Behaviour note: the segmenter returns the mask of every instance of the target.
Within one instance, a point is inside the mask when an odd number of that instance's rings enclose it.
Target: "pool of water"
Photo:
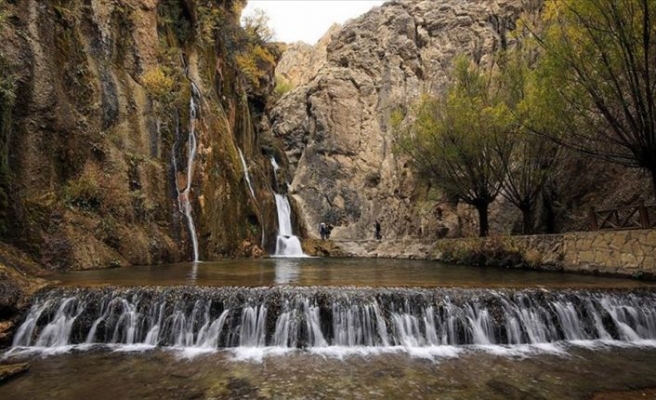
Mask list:
[[[520,356],[494,354],[476,349],[463,350],[459,355],[427,359],[408,357],[405,353],[367,356],[324,357],[300,351],[265,358],[260,362],[237,361],[233,353],[224,351],[187,359],[172,351],[157,350],[140,353],[115,352],[102,350],[30,359],[31,369],[27,374],[0,386],[0,399],[92,399],[96,400],[135,399],[452,399],[653,399],[656,395],[656,348],[592,348],[578,347],[563,353],[524,354]]]
[[[268,259],[243,259],[155,266],[145,266],[70,272],[51,277],[65,285],[93,286],[98,285],[131,286],[156,285],[160,286],[183,285],[216,286],[244,286],[249,287],[287,285],[292,286],[420,287],[477,287],[492,288],[569,287],[592,288],[656,286],[652,283],[633,280],[569,273],[512,269],[498,269],[450,265],[437,262],[420,260],[311,258],[293,259],[272,258]]]
[[[0,362],[30,362],[31,371],[0,386],[0,399],[237,399],[437,399],[615,399],[656,398],[656,340],[559,340],[516,345],[366,346],[302,346],[240,345],[232,348],[187,346],[152,346],[143,338],[124,344],[109,341],[103,344],[66,339],[61,346],[14,348],[0,357]],[[97,320],[95,313],[90,318],[73,306],[64,314],[59,304],[74,296],[101,314],[110,306],[98,306],[86,292],[101,291],[100,296],[126,294],[114,306],[118,311],[101,324],[105,332],[122,332],[128,320],[146,321],[152,313],[138,309],[147,303],[164,299],[173,304],[182,298],[189,307],[172,310],[156,325],[173,329],[178,325],[166,323],[173,317],[188,322],[190,333],[203,328],[193,319],[204,316],[190,309],[207,293],[217,292],[217,305],[224,292],[246,293],[233,298],[237,306],[232,328],[240,333],[256,297],[272,295],[269,314],[277,329],[275,299],[319,290],[318,303],[335,296],[335,304],[357,305],[361,294],[372,293],[379,303],[386,292],[415,299],[416,292],[452,290],[454,300],[491,289],[506,288],[536,297],[521,306],[528,309],[539,308],[549,295],[560,305],[554,312],[569,307],[570,297],[610,293],[621,298],[647,298],[656,284],[633,280],[567,273],[458,266],[429,261],[407,260],[310,258],[304,259],[231,260],[71,272],[52,276],[63,286],[41,296],[53,296],[53,310],[45,312],[39,331],[48,331],[44,319],[52,321],[50,326],[68,329],[71,337],[87,337],[82,328]],[[341,311],[333,305],[320,313],[333,321],[324,327],[327,332],[341,332],[339,321],[361,320],[354,318],[334,318]],[[411,322],[414,307],[399,313]],[[84,290],[67,286],[103,286]],[[308,311],[301,307],[292,321]],[[161,286],[156,288],[128,288],[124,286]],[[532,288],[564,289],[523,291]],[[470,326],[483,326],[472,319]],[[503,290],[492,290],[498,298]],[[358,310],[370,310],[365,303]],[[286,316],[280,309],[278,320]],[[580,308],[586,304],[573,300]],[[485,304],[470,307],[478,310]],[[271,328],[268,336],[276,337]],[[395,318],[388,316],[388,325]]]

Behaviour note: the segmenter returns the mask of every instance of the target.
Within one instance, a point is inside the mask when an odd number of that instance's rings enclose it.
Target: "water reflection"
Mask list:
[[[297,282],[299,278],[300,274],[300,267],[298,259],[282,258],[274,258],[275,266],[274,264],[275,278],[275,283],[279,285],[284,285]]]
[[[655,283],[564,273],[501,269],[491,269],[450,265],[432,261],[412,260],[310,258],[270,258],[266,259],[240,259],[151,266],[144,266],[70,272],[51,276],[66,285],[100,285],[104,284],[124,286],[161,285],[240,286],[252,287],[257,286],[291,285],[300,286],[363,286],[386,287],[580,287],[628,287],[653,286]]]
[[[191,263],[191,270],[189,275],[189,279],[191,284],[195,284],[197,280],[199,261],[195,261]]]

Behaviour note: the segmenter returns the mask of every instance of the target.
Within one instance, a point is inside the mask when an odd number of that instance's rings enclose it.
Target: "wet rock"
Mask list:
[[[28,363],[20,363],[17,364],[0,365],[0,384],[4,383],[9,380],[15,377],[28,371],[30,367]]]
[[[488,387],[495,393],[502,396],[502,398],[509,400],[542,400],[547,399],[539,394],[524,391],[514,386],[508,382],[496,379],[486,381],[486,386]]]

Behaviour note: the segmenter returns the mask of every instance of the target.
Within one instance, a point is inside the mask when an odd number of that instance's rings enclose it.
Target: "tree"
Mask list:
[[[542,108],[553,110],[567,128],[566,133],[553,133],[532,125],[533,130],[569,147],[614,163],[645,169],[651,174],[654,192],[656,198],[656,20],[656,0],[548,0],[545,5],[544,33],[537,35],[544,50],[544,57],[540,64],[541,84],[535,101],[542,102]]]
[[[498,98],[494,89],[490,85],[489,74],[482,73],[477,66],[472,66],[466,58],[457,58],[454,63],[454,82],[444,97],[440,99],[424,95],[414,110],[413,121],[402,125],[403,115],[398,112],[393,115],[392,125],[397,137],[397,149],[403,154],[409,156],[420,175],[431,181],[449,195],[475,207],[479,216],[479,236],[487,236],[489,232],[488,211],[489,204],[495,199],[501,188],[499,173],[510,154],[511,146],[507,133],[507,127],[512,121],[512,116]]]
[[[249,37],[257,38],[261,42],[260,44],[268,43],[274,41],[275,37],[275,31],[270,26],[270,19],[264,10],[257,8],[253,10],[252,14],[242,17],[242,25]]]
[[[545,132],[556,132],[560,125],[553,119],[551,114],[537,112],[533,106],[531,94],[534,86],[534,73],[530,62],[534,58],[531,46],[525,44],[511,51],[503,53],[499,56],[499,70],[495,77],[503,101],[515,118],[515,123],[509,124],[508,128],[512,150],[509,157],[502,157],[502,167],[499,178],[502,182],[501,195],[522,212],[524,234],[533,234],[535,205],[558,159],[560,147],[545,137],[531,133],[525,126],[531,125]]]

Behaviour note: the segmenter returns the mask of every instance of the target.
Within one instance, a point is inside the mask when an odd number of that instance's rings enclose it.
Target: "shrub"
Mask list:
[[[144,87],[151,98],[158,101],[165,102],[170,95],[174,87],[174,80],[173,80],[165,67],[158,66],[144,73],[142,80]]]
[[[288,80],[283,77],[277,74],[276,79],[276,84],[275,91],[276,95],[280,96],[280,97],[294,89],[293,85]]]

